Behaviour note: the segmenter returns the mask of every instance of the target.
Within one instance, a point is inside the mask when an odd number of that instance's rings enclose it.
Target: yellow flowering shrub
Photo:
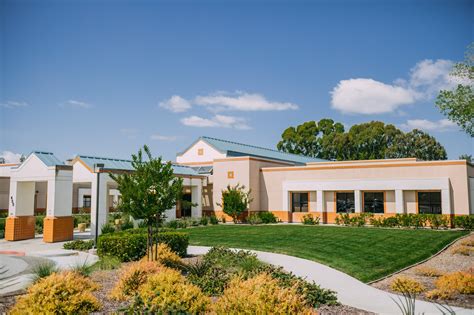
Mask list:
[[[443,275],[443,272],[435,268],[431,267],[424,266],[420,266],[415,269],[416,274],[423,276],[430,277],[439,277]]]
[[[436,289],[432,290],[427,293],[427,297],[433,299],[450,299],[454,297],[458,294],[474,294],[474,273],[471,271],[467,272],[455,272],[448,274],[444,275],[437,279],[435,283]]]
[[[456,254],[465,255],[463,256],[468,256],[474,253],[474,247],[469,246],[465,246],[459,245],[461,246],[457,246],[452,249],[451,252],[453,255]]]
[[[88,314],[100,310],[101,305],[91,292],[99,288],[99,286],[91,280],[73,272],[62,272],[60,273],[54,273],[47,277],[41,279],[36,283],[30,287],[25,295],[19,298],[9,314],[19,315],[28,314]]]
[[[402,293],[406,293],[417,294],[421,293],[426,290],[425,289],[425,288],[422,284],[415,280],[407,277],[399,276],[392,281],[390,285],[390,288],[394,291]]]
[[[110,293],[110,297],[116,300],[125,300],[134,296],[137,292],[140,286],[146,282],[148,276],[155,273],[159,272],[163,267],[157,262],[140,261],[131,263],[121,268],[120,273],[119,280]]]
[[[244,281],[239,278],[232,279],[229,285],[225,290],[222,296],[213,304],[213,311],[217,314],[316,314],[315,310],[306,306],[304,297],[298,294],[296,287],[282,288],[278,285],[278,281],[267,274],[264,273]]]
[[[160,243],[158,246],[158,262],[168,267],[177,267],[182,265],[181,259],[176,253],[172,251],[168,245],[164,243]],[[140,260],[143,261],[147,261],[148,259],[147,255]],[[154,253],[152,253],[153,261],[154,259]]]
[[[138,297],[130,307],[135,312],[141,313],[180,314],[191,314],[204,313],[207,309],[211,302],[209,298],[203,294],[201,290],[196,286],[187,282],[184,276],[179,272],[171,268],[163,267],[159,273],[149,276],[147,282],[140,287]]]
[[[471,238],[463,240],[460,244],[464,246],[467,246],[474,247],[474,238]]]

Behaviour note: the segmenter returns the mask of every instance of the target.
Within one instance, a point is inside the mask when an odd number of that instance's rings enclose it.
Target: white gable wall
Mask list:
[[[192,146],[186,151],[181,155],[177,156],[176,162],[182,164],[212,163],[214,159],[218,159],[225,158],[226,154],[220,152],[215,149],[204,141],[200,140]],[[199,154],[200,150],[202,150],[202,155]]]

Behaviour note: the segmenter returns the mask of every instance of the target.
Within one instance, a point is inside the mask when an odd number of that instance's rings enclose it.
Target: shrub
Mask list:
[[[198,287],[188,283],[184,277],[177,271],[169,268],[163,268],[159,273],[151,275],[146,282],[139,288],[139,294],[135,300],[130,306],[130,311],[134,313],[159,314],[195,314],[204,313],[210,304],[210,299],[204,295]]]
[[[117,300],[125,300],[134,296],[138,291],[139,287],[145,283],[148,276],[154,273],[157,273],[165,267],[160,266],[158,262],[138,261],[140,262],[135,262],[121,268],[120,273],[119,279],[110,294],[111,298]]]
[[[265,211],[261,211],[257,213],[259,214],[258,215],[262,221],[262,223],[266,224],[277,223],[278,221],[277,217],[271,212]]]
[[[467,256],[470,256],[473,252],[474,254],[474,248],[467,246],[458,245],[451,250],[451,254],[455,255],[456,254]]]
[[[226,217],[223,215],[221,218],[221,222],[225,224],[226,222]]]
[[[26,295],[20,297],[9,314],[87,314],[98,311],[101,307],[99,301],[93,296],[91,292],[97,289],[98,285],[90,280],[72,272],[64,272],[60,273],[54,273],[50,276],[41,280],[29,288]]]
[[[430,267],[426,267],[420,266],[415,269],[416,274],[423,276],[432,277],[438,277],[443,275],[443,273],[437,269],[435,268]]]
[[[71,250],[75,250],[86,251],[92,249],[94,245],[94,241],[92,240],[85,241],[83,240],[73,240],[75,241],[67,242],[63,245],[64,250],[65,249]]]
[[[320,218],[318,216],[314,217],[313,216],[312,214],[307,214],[303,216],[302,221],[303,219],[303,224],[308,225],[318,225],[320,221]]]
[[[181,259],[176,253],[172,251],[168,245],[164,243],[162,243],[158,245],[158,258],[156,261],[163,265],[168,267],[182,269],[180,268],[184,265],[181,261]],[[148,260],[148,255],[146,255],[140,260],[144,261]],[[155,256],[153,252],[151,256],[153,261],[155,261]],[[155,248],[154,246],[153,249]]]
[[[176,229],[178,228],[178,220],[172,220],[167,222],[166,221],[165,225],[167,228]]]
[[[474,247],[474,239],[465,239],[467,240],[463,240],[460,244],[463,246],[465,246]]]
[[[272,278],[277,280],[279,285],[284,288],[296,287],[298,293],[304,296],[307,305],[317,308],[322,305],[338,305],[337,297],[335,292],[330,290],[324,289],[313,282],[309,282],[302,278],[298,277],[291,273],[285,271],[282,267],[278,267],[271,265],[265,265],[261,270],[260,268],[259,273],[268,273]]]
[[[107,234],[114,233],[116,230],[114,226],[115,225],[109,224],[111,223],[107,223],[101,226],[101,234]]]
[[[427,221],[432,229],[439,229],[440,227],[444,228],[448,228],[449,222],[449,220],[447,216],[438,214],[427,214],[426,217]]]
[[[197,286],[205,293],[212,296],[216,296],[220,295],[228,284],[231,278],[232,273],[225,269],[220,266],[212,265],[206,262],[198,262],[193,265],[187,266],[188,274],[188,280],[193,284]]]
[[[474,215],[462,215],[460,216],[455,216],[453,220],[454,222],[454,226],[457,228],[459,228],[467,230],[473,230],[474,228]]]
[[[202,218],[201,216],[200,223],[201,225],[206,226],[207,226],[209,222],[209,218],[205,216],[203,216]]]
[[[413,227],[418,228],[424,227],[426,225],[427,217],[426,215],[422,214],[416,214],[411,215],[411,223]]]
[[[56,265],[53,261],[46,261],[35,266],[32,271],[34,280],[35,282],[41,279],[49,276],[54,273],[58,272],[58,269]]]
[[[45,216],[44,215],[40,215],[35,217],[35,233],[38,234],[42,234],[43,232],[43,228],[44,220]]]
[[[394,291],[402,293],[418,294],[424,291],[426,289],[425,288],[422,284],[415,280],[407,277],[400,276],[391,281],[390,288]]]
[[[251,190],[246,191],[246,186],[238,184],[234,186],[228,185],[226,189],[222,191],[222,203],[217,205],[222,207],[223,212],[233,218],[234,223],[237,223],[238,218],[249,206],[252,201],[252,198],[250,198]]]
[[[4,218],[0,218],[0,238],[4,238],[5,224],[6,219]]]
[[[399,223],[398,218],[394,217],[388,217],[386,218],[382,218],[382,226],[385,227],[391,227],[391,228],[399,226]]]
[[[384,218],[382,217],[371,217],[369,220],[370,225],[374,226],[375,227],[382,227],[384,223]]]
[[[213,310],[218,314],[228,314],[230,313],[237,314],[241,313],[252,314],[310,314],[314,311],[307,307],[303,297],[296,292],[296,288],[281,288],[276,280],[265,274],[261,274],[253,278],[244,281],[238,278],[233,279],[224,293],[216,302],[213,306]]]
[[[146,255],[147,245],[147,233],[140,229],[133,229],[123,232],[101,235],[99,238],[97,246],[99,256],[114,256],[118,258],[122,261],[135,261],[140,259]],[[189,237],[187,233],[171,231],[171,232],[167,231],[158,233],[158,239],[159,243],[165,243],[170,247],[172,251],[182,257],[186,255],[187,249],[189,242]]]
[[[351,222],[350,217],[351,216],[347,213],[340,213],[335,219],[335,223],[338,225],[342,225],[349,226]]]
[[[413,226],[413,222],[412,224],[414,214],[396,214],[396,217],[400,226],[405,228]]]
[[[215,215],[211,215],[209,218],[211,224],[213,225],[217,225],[219,222],[216,216]]]
[[[75,228],[76,227],[81,223],[86,223],[87,226],[89,226],[91,222],[90,215],[91,214],[73,214],[74,224]]]
[[[247,219],[248,223],[252,225],[260,224],[264,223],[263,222],[259,215],[255,213],[253,214],[251,214]]]
[[[109,256],[104,256],[99,259],[99,261],[93,266],[95,269],[102,270],[112,270],[117,269],[121,266],[121,262],[120,261],[117,257]]]
[[[459,294],[474,294],[474,274],[471,272],[454,272],[449,274],[444,275],[438,278],[435,283],[436,289],[428,292],[426,297],[433,299],[450,299]]]

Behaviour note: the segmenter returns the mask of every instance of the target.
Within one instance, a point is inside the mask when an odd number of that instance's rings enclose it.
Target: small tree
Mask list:
[[[147,226],[148,237],[147,238],[147,254],[148,260],[157,260],[158,238],[158,229],[162,222],[165,211],[175,206],[178,197],[182,190],[182,179],[175,177],[173,172],[173,168],[170,162],[163,163],[161,157],[153,158],[148,147],[146,146],[139,150],[137,155],[132,155],[132,160],[133,172],[118,175],[110,174],[111,178],[117,182],[121,197],[119,207],[123,212],[128,214],[137,220],[142,219]],[[144,160],[143,155],[143,151],[146,155],[149,160]]]
[[[232,186],[228,185],[226,190],[222,190],[222,204],[217,204],[222,207],[224,213],[232,217],[234,223],[237,223],[238,216],[248,209],[250,204],[253,201],[250,197],[251,190],[246,191],[244,185],[236,184],[238,185]]]

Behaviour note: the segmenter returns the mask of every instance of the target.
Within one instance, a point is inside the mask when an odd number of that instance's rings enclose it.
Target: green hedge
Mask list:
[[[0,238],[4,238],[5,225],[6,219],[7,218],[0,218]]]
[[[127,231],[108,234],[100,236],[98,241],[97,248],[99,256],[114,256],[124,262],[129,261],[135,261],[140,259],[146,255],[147,243],[147,237],[146,230],[142,229],[132,229]],[[179,232],[161,231],[158,238],[160,243],[165,243],[175,252],[182,257],[186,255],[189,242],[189,236],[187,233]]]
[[[454,219],[454,225],[456,228],[460,228],[468,230],[474,230],[474,215],[463,215],[461,216],[455,216]]]

